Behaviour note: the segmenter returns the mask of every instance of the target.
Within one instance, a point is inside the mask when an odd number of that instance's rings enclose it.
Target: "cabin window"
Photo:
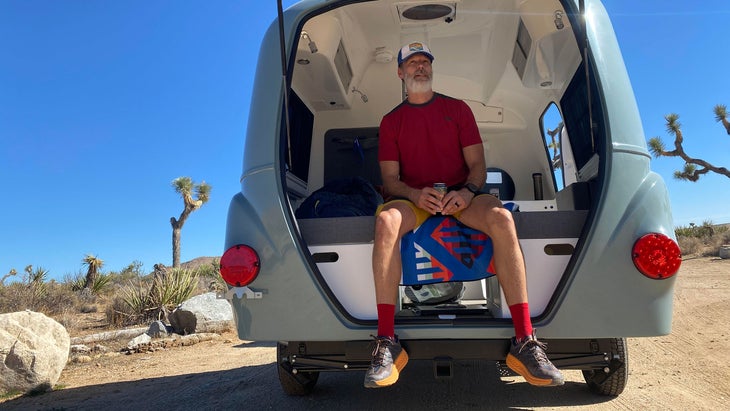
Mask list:
[[[562,190],[565,186],[565,182],[563,176],[563,161],[561,141],[561,133],[564,128],[564,124],[562,116],[559,110],[555,104],[551,103],[541,117],[541,126],[543,137],[556,191]]]
[[[560,111],[555,103],[551,103],[541,117],[541,127],[547,154],[554,180],[556,191],[559,191],[577,181],[577,171],[576,164],[566,126]]]

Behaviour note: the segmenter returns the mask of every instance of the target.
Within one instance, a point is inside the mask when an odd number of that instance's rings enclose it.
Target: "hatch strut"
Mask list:
[[[582,35],[583,56],[587,91],[587,103],[589,122],[589,127],[592,152],[595,152],[595,145],[594,128],[592,108],[592,98],[590,77],[589,64],[589,55],[588,50],[589,44],[588,40],[587,25],[585,11],[585,0],[579,0],[579,10]]]
[[[288,72],[288,68],[286,54],[286,44],[284,36],[284,30],[283,11],[282,0],[277,0],[277,5],[280,45],[282,69],[282,77],[284,97],[284,105],[285,129],[287,144],[287,164],[289,169],[292,165],[291,143],[289,117],[289,99],[288,84],[289,84],[287,76]]]

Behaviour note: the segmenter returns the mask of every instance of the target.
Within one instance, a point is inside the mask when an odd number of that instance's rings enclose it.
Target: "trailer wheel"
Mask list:
[[[314,388],[319,377],[319,372],[300,372],[294,373],[290,363],[285,353],[287,345],[284,341],[277,343],[277,371],[280,384],[283,390],[287,395],[298,396],[302,396],[309,395]]]
[[[611,340],[611,352],[608,354],[612,357],[610,364],[608,373],[603,370],[583,370],[583,376],[590,390],[594,393],[607,396],[617,396],[621,394],[625,388],[628,378],[629,370],[628,359],[628,348],[625,338],[616,338]]]

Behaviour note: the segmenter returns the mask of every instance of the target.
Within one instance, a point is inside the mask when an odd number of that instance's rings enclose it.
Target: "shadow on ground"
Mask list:
[[[312,395],[304,397],[291,397],[284,394],[279,385],[274,364],[244,367],[239,369],[175,376],[63,389],[32,397],[23,397],[1,404],[0,408],[8,410],[54,410],[71,409],[75,410],[218,409],[319,409],[323,410],[346,409],[351,410],[414,409],[426,410],[463,409],[530,409],[544,407],[593,405],[612,400],[589,392],[585,384],[574,378],[561,387],[546,388],[532,387],[517,377],[499,377],[494,364],[482,361],[469,361],[454,363],[454,378],[446,380],[433,378],[431,361],[411,361],[401,375],[401,380],[394,386],[376,390],[362,388],[363,371],[322,373]]]

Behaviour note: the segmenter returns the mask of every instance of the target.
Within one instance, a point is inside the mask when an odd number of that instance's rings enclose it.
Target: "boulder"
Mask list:
[[[29,311],[0,314],[0,393],[19,391],[25,393],[40,392],[50,390],[57,382],[68,360],[70,347],[70,337],[67,331],[61,324],[41,313]]]
[[[153,338],[167,338],[172,331],[172,327],[169,327],[161,321],[156,321],[152,323],[151,322],[150,326],[146,332],[146,334]]]
[[[721,246],[719,252],[719,257],[723,259],[730,259],[730,244],[725,244]]]
[[[227,300],[216,298],[216,293],[210,292],[193,297],[181,304],[169,315],[169,321],[176,333],[183,335],[202,332],[209,333],[218,333],[232,329],[233,325],[233,312],[230,304]]]

